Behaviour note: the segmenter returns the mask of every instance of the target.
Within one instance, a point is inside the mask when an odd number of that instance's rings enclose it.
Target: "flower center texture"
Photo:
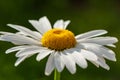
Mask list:
[[[61,51],[62,50],[71,48],[75,46],[76,44],[76,40],[73,33],[71,31],[62,29],[52,29],[43,34],[43,36],[41,40],[43,46],[46,47],[47,47],[54,50]]]

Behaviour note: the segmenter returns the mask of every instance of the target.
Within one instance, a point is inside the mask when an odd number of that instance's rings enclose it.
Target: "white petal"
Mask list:
[[[105,30],[92,30],[94,31],[90,31],[76,36],[75,38],[78,39],[89,38],[99,36],[107,33],[107,31]]]
[[[55,67],[54,60],[54,53],[52,53],[49,57],[47,61],[45,71],[45,75],[50,75],[52,71],[53,71]]]
[[[0,34],[4,35],[7,34],[14,34],[9,32],[0,31]]]
[[[21,56],[23,57],[19,57],[15,63],[15,66],[17,66],[29,56]]]
[[[97,60],[97,56],[93,53],[89,51],[82,49],[81,50],[80,54],[82,55],[87,59],[91,61],[96,61]]]
[[[116,45],[112,44],[108,44],[105,46],[116,47]]]
[[[106,63],[104,59],[104,58],[101,57],[101,59],[99,56],[98,61],[101,67],[103,67],[105,69],[109,70],[110,68]]]
[[[64,68],[64,64],[63,59],[60,52],[56,52],[54,56],[54,59],[55,65],[58,71],[61,72]]]
[[[58,28],[63,29],[64,27],[64,21],[62,20],[58,20],[58,22],[57,20],[53,26],[54,28]]]
[[[39,54],[37,55],[36,60],[39,61],[46,57],[47,56],[54,51],[48,50],[41,50]]]
[[[11,34],[9,35],[5,35],[1,36],[1,39],[5,41],[11,42],[18,45],[26,44],[30,44],[37,45],[40,43],[38,42],[37,41],[33,39],[28,37],[15,34]]]
[[[84,68],[87,68],[88,64],[87,66],[87,62],[83,56],[78,52],[75,51],[71,54],[71,58],[72,56],[74,60],[80,67]]]
[[[7,35],[14,34],[9,32],[0,31],[0,40],[3,41],[5,40],[1,38],[5,35]]]
[[[4,41],[4,39],[2,39],[3,35],[0,35],[0,41]]]
[[[42,37],[42,36],[39,32],[35,31],[34,30],[34,34],[38,37],[39,41]]]
[[[10,24],[6,24],[9,26],[12,28],[13,28],[21,32],[30,36],[35,39],[40,40],[41,36],[37,36],[34,32],[29,29],[22,26]]]
[[[116,61],[115,53],[111,50],[107,48],[103,47],[104,48],[101,48],[103,52],[103,56],[107,59],[109,60]]]
[[[90,61],[91,63],[95,65],[95,66],[99,68],[99,64],[98,61]]]
[[[20,36],[24,35],[22,36],[28,36],[28,35],[22,32],[17,32],[13,34],[22,35]]]
[[[64,22],[64,28],[62,29],[66,29],[70,22],[70,20],[68,20]]]
[[[66,29],[70,22],[70,20],[65,21],[61,20],[57,20],[53,26],[55,28]]]
[[[33,20],[29,20],[30,23],[42,34],[43,34],[47,31],[51,29],[51,25],[47,17],[43,17],[38,20],[40,21]]]
[[[33,37],[28,34],[26,34],[22,32],[16,32],[17,35],[22,35],[20,36],[24,35],[23,36],[31,37],[37,40],[37,41],[41,41],[39,40],[43,37],[42,36],[39,32],[33,31],[33,32],[36,37],[36,38]]]
[[[28,47],[29,46],[15,46],[17,47],[8,48],[10,49],[6,50],[5,54],[6,52],[6,54],[17,51]]]
[[[64,62],[64,64],[65,64],[67,69],[69,70],[71,74],[74,74],[76,71],[76,66],[74,60],[68,55],[70,54],[66,54],[65,50],[64,53],[61,54],[63,58]]]
[[[78,42],[80,42],[83,43],[81,42],[88,43],[94,43],[102,45],[112,44],[117,42],[118,41],[117,38],[113,37],[98,37],[89,39],[82,40],[78,40]]]
[[[96,55],[105,57],[106,58],[113,61],[116,61],[115,54],[113,51],[107,48],[106,48],[103,46],[97,44],[87,43],[82,43],[81,45],[87,50],[94,52]]]
[[[27,55],[35,54],[40,52],[41,50],[41,48],[35,46],[31,47],[33,46],[26,48],[16,53],[16,57],[19,57]]]

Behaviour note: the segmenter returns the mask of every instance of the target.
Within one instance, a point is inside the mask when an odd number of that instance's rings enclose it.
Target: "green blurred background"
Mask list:
[[[15,32],[17,31],[5,25],[9,23],[10,23],[22,25],[34,30],[32,26],[28,23],[28,20],[33,19],[38,19],[43,16],[47,16],[51,22],[53,24],[56,20],[61,19],[67,20],[71,20],[71,22],[68,28],[68,29],[72,31],[76,34],[79,34],[88,31],[96,29],[104,29],[109,31],[110,32],[106,35],[117,37],[119,40],[120,36],[120,0],[0,0],[0,31],[4,31]],[[33,57],[27,59],[23,62],[17,67],[14,67],[14,63],[17,58],[13,55],[16,53],[12,53],[7,55],[5,54],[5,50],[15,45],[12,44],[7,42],[0,42],[0,80],[53,80],[53,73],[49,76],[45,76],[44,73],[45,65],[47,58],[46,58],[40,62],[37,62],[35,58],[36,56],[37,55],[31,56]],[[65,69],[64,70],[61,74],[62,75],[61,80],[120,80],[120,44],[118,41],[117,45],[116,43],[117,47],[116,49],[110,48],[112,49],[116,52],[117,62],[112,62],[107,60],[107,62],[111,68],[109,71],[105,70],[101,68],[97,68],[92,64],[88,61],[89,65],[87,69],[83,69],[77,66],[77,70],[76,74],[72,75]]]

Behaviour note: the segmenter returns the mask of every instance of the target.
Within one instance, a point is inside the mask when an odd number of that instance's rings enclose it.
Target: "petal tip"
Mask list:
[[[15,63],[14,66],[16,67],[20,64],[17,63]]]
[[[48,76],[51,74],[47,72],[46,73],[45,71],[45,75]]]
[[[116,62],[118,60],[116,58],[112,61]]]
[[[100,30],[106,33],[108,33],[108,31],[103,29]]]
[[[40,62],[39,61],[41,60],[37,57],[36,56],[36,61]]]
[[[109,71],[110,69],[110,68],[109,66],[108,68],[105,69]]]
[[[71,74],[75,74],[77,72],[75,71],[73,72],[71,72]]]
[[[35,20],[28,20],[29,23],[31,23]]]
[[[10,52],[7,50],[6,49],[5,54],[8,54]]]
[[[115,42],[118,42],[118,40],[115,36]]]
[[[44,16],[40,18],[39,21],[45,19],[49,20],[48,19],[47,16]]]
[[[7,26],[10,26],[12,24],[7,24]]]

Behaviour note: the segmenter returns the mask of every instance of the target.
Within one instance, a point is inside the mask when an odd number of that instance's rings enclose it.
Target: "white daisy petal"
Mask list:
[[[69,70],[71,74],[74,74],[76,71],[76,66],[74,60],[68,55],[70,54],[65,54],[68,52],[63,51],[65,52],[60,55],[63,57],[64,63],[65,64],[67,69]]]
[[[104,53],[103,54],[104,57],[109,60],[116,61],[115,54],[113,51],[107,48],[103,47],[104,48],[100,48],[102,49]]]
[[[68,25],[70,22],[70,20],[68,20],[64,22],[63,20],[58,20],[58,22],[57,20],[53,26],[55,28],[66,29]]]
[[[15,34],[11,34],[9,35],[10,34],[1,36],[1,39],[5,41],[11,42],[15,44],[21,45],[25,44],[29,44],[38,45],[40,43],[38,42],[37,41],[33,39],[28,37]]]
[[[42,49],[38,55],[37,54],[36,60],[39,61],[46,57],[47,56],[51,53],[54,51],[52,51],[43,49],[43,51]]]
[[[113,47],[117,47],[113,44],[108,44],[105,46]]]
[[[81,45],[87,50],[94,52],[96,55],[105,57],[106,58],[113,61],[116,61],[115,54],[112,50],[109,49],[97,44],[87,43],[82,43]]]
[[[36,37],[37,38],[32,37],[28,34],[26,34],[22,32],[16,32],[17,35],[21,35],[33,38],[38,41],[42,38],[42,36],[39,32],[33,31],[33,32]]]
[[[41,48],[36,46],[32,46],[27,48],[26,48],[16,53],[16,57],[19,57],[27,55],[35,54],[40,52],[41,50]]]
[[[64,22],[64,28],[62,29],[66,29],[70,22],[70,20],[68,20]]]
[[[39,41],[42,37],[42,36],[39,32],[35,31],[33,32],[36,36],[36,38],[37,36]]]
[[[85,68],[87,68],[88,64],[87,66],[87,61],[85,59],[79,52],[75,51],[71,54],[71,58],[72,56],[74,60],[80,67]]]
[[[94,31],[90,31],[76,36],[75,38],[78,40],[78,39],[89,38],[99,36],[107,33],[107,31],[105,30],[92,30]]]
[[[47,61],[45,71],[45,75],[50,75],[52,71],[53,71],[55,67],[54,60],[54,53],[52,53],[49,57]]]
[[[15,63],[15,66],[17,66],[28,57],[27,55],[25,56],[19,57]]]
[[[58,22],[57,20],[53,26],[54,28],[58,28],[63,29],[64,27],[64,21],[62,20],[58,20]]]
[[[91,63],[95,65],[95,66],[99,68],[99,64],[98,61],[90,61]]]
[[[82,40],[78,40],[78,42],[85,43],[94,43],[102,45],[112,44],[118,42],[117,38],[113,37],[98,37],[89,39]]]
[[[28,47],[30,46],[17,46],[15,47],[14,47],[7,49],[5,53],[7,54],[13,52],[23,49],[27,48]]]
[[[101,59],[99,56],[98,61],[101,67],[103,67],[105,69],[109,70],[110,68],[106,63],[104,59],[104,58],[101,57]]]
[[[97,60],[97,56],[93,53],[89,51],[83,49],[82,48],[80,53],[87,59],[91,61],[96,61]]]
[[[30,36],[35,39],[39,40],[41,37],[42,36],[37,36],[34,32],[29,29],[22,26],[10,24],[6,24],[9,26],[12,28],[13,28],[21,32]],[[39,33],[39,35],[40,35],[40,34]]]
[[[54,56],[55,67],[56,67],[59,72],[61,72],[64,68],[64,64],[63,59],[60,52],[56,52]]]
[[[0,35],[0,41],[4,41],[4,39],[2,39],[3,35]]]
[[[15,33],[6,32],[2,31],[0,31],[0,40],[3,41],[5,40],[1,38],[4,36],[5,35],[10,35]]]
[[[43,34],[47,31],[51,29],[51,25],[48,19],[46,18],[48,17],[43,17],[38,20],[40,21],[33,20],[29,20],[30,23],[42,34]]]
[[[28,36],[28,35],[22,32],[16,32],[15,34],[19,35]]]
[[[0,34],[4,35],[9,34],[14,34],[9,32],[0,31]]]
[[[33,25],[31,26],[35,26],[33,27],[40,32],[42,35],[44,33],[44,29],[39,22],[40,21],[34,20],[29,20],[29,22]]]

